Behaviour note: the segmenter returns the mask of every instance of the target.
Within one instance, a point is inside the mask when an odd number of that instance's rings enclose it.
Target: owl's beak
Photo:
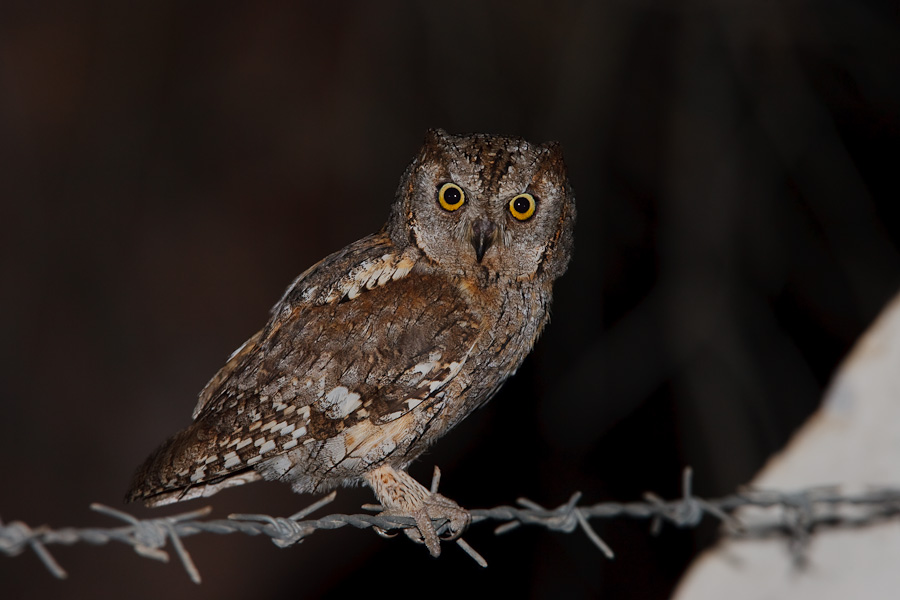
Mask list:
[[[475,250],[477,261],[480,263],[483,257],[486,252],[494,242],[497,234],[497,226],[492,222],[485,218],[480,218],[473,223],[472,230],[471,244]]]

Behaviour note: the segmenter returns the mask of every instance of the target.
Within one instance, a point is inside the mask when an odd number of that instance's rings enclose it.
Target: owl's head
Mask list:
[[[439,129],[427,133],[424,145],[403,176],[388,224],[388,230],[394,242],[402,247],[413,245],[444,270],[464,274],[484,273],[519,279],[543,277],[553,280],[565,271],[572,251],[575,204],[559,145],[555,142],[535,145],[520,138],[481,134],[454,136]]]

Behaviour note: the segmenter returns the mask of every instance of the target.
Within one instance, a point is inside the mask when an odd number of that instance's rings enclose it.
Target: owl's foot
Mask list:
[[[440,540],[457,540],[471,522],[471,514],[451,500],[436,492],[441,472],[436,468],[431,490],[428,490],[404,471],[396,470],[389,466],[383,466],[366,474],[366,480],[372,488],[382,507],[380,515],[391,516],[412,517],[417,526],[403,530],[409,538],[418,543],[424,543],[433,557],[440,556]],[[384,536],[384,531],[376,529]],[[434,522],[438,522],[437,529]]]

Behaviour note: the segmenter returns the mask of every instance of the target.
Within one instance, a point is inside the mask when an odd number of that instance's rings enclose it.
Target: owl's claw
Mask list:
[[[416,522],[416,529],[410,528],[403,530],[408,537],[418,543],[424,543],[432,556],[436,557],[440,555],[440,540],[457,540],[471,523],[470,513],[451,500],[440,494],[430,493],[421,507],[412,514]],[[434,521],[445,521],[435,530]]]
[[[374,525],[373,528],[377,534],[381,537],[388,539],[393,538],[397,536],[397,532],[388,531]],[[383,514],[382,512],[378,514]]]
[[[397,471],[387,465],[368,473],[366,479],[373,488],[384,510],[378,514],[382,516],[413,517],[416,526],[404,529],[404,533],[412,540],[425,545],[433,557],[440,556],[440,540],[457,540],[471,523],[471,514],[455,502],[438,493],[439,472],[437,468],[431,492],[403,471]],[[389,537],[388,533],[376,527],[376,531],[384,537]]]

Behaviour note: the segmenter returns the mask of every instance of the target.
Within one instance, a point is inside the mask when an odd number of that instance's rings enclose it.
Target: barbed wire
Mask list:
[[[792,492],[769,490],[744,490],[723,498],[707,500],[692,495],[692,470],[686,469],[683,475],[681,498],[666,501],[652,493],[645,494],[643,502],[620,503],[607,502],[580,507],[581,493],[575,492],[565,504],[551,510],[524,498],[517,499],[518,507],[504,506],[470,511],[472,525],[486,521],[500,521],[494,532],[501,535],[523,525],[540,526],[552,531],[570,533],[580,528],[608,559],[614,557],[613,552],[590,525],[589,520],[623,518],[651,520],[651,533],[658,534],[665,522],[679,528],[696,527],[707,515],[722,523],[725,535],[737,538],[761,538],[782,537],[788,540],[796,564],[803,565],[810,537],[822,528],[854,528],[872,525],[900,515],[900,488],[874,487],[858,493],[843,492],[837,487],[810,488]],[[281,548],[297,544],[316,531],[346,527],[375,528],[382,535],[416,527],[414,518],[373,514],[335,514],[315,519],[306,518],[332,501],[337,493],[333,492],[290,517],[277,517],[261,514],[234,514],[225,519],[205,519],[212,511],[211,507],[162,518],[139,519],[127,513],[96,503],[91,505],[92,510],[125,522],[125,526],[110,528],[69,528],[55,529],[45,526],[33,528],[20,521],[0,524],[0,552],[8,556],[16,556],[28,550],[32,550],[55,577],[64,578],[68,575],[46,548],[51,545],[85,543],[98,545],[116,541],[129,545],[141,556],[167,562],[170,556],[164,549],[169,543],[191,579],[200,584],[201,577],[182,541],[186,537],[202,533],[265,535]],[[482,567],[488,566],[486,560],[459,537],[455,542]],[[447,519],[434,519],[433,524],[437,535],[447,535],[450,525]],[[379,506],[366,505],[365,509],[382,510]],[[740,509],[740,519],[733,514]]]

